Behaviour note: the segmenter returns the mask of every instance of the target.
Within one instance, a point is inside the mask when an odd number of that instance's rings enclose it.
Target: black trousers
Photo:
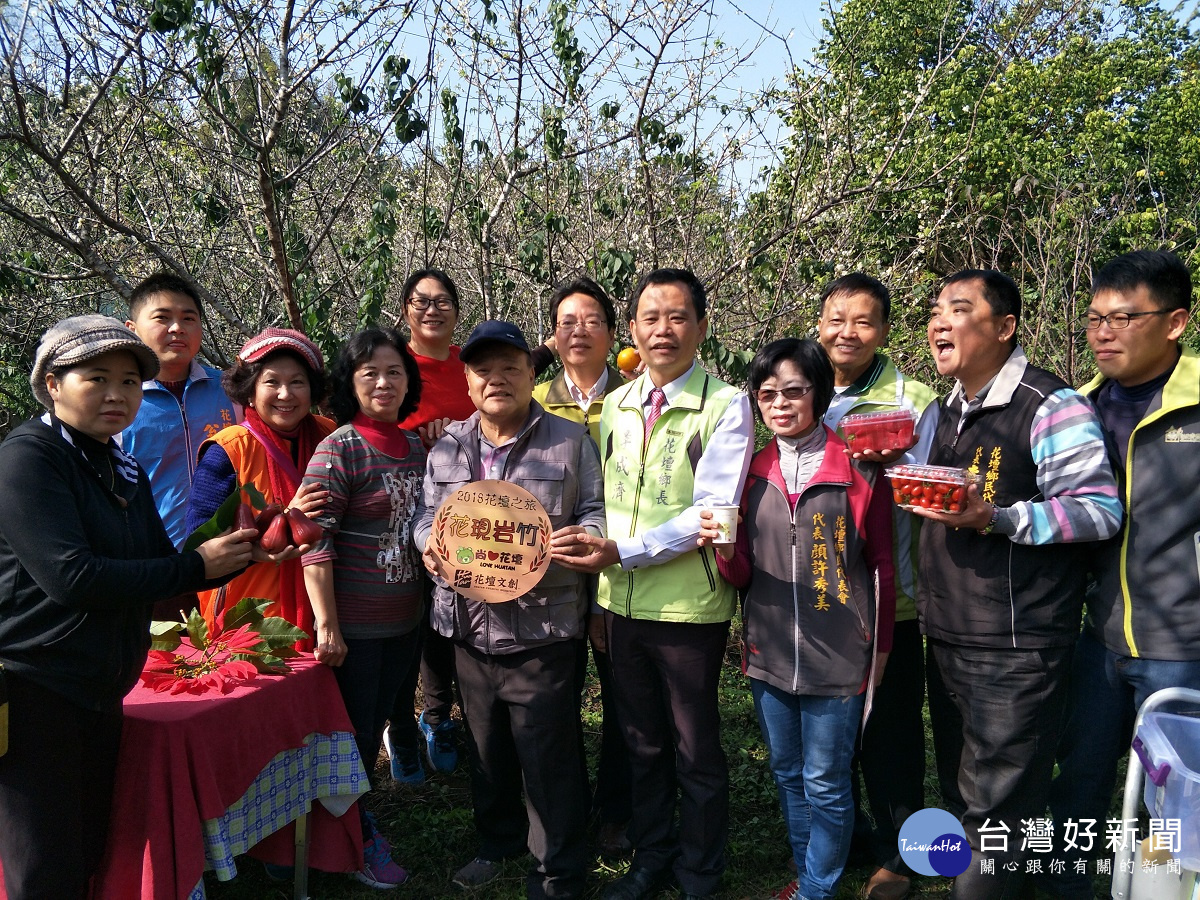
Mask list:
[[[418,630],[420,634],[419,659],[408,672],[398,692],[389,719],[389,736],[393,746],[415,751],[421,747],[424,739],[419,733],[416,722],[416,695],[419,677],[423,695],[422,708],[426,723],[433,727],[450,718],[454,699],[455,669],[454,642],[436,632],[430,625],[433,583],[426,573],[422,573],[425,614]]]
[[[600,823],[622,825],[628,822],[631,816],[632,792],[630,756],[620,727],[612,679],[612,669],[607,652],[598,648],[589,640],[581,644],[577,673],[578,684],[581,695],[585,688],[588,652],[590,646],[600,686],[602,714],[601,739],[595,785],[591,800],[591,814],[598,816]],[[586,748],[583,744],[582,719],[580,738],[586,763]]]
[[[102,858],[108,830],[123,716],[120,702],[101,712],[84,709],[60,695],[8,671],[6,675],[10,696],[9,750],[0,760],[0,854],[8,900],[71,900],[87,896],[88,882]]]
[[[332,668],[354,730],[356,743],[368,775],[373,779],[384,727],[396,701],[397,694],[408,671],[415,666],[419,643],[419,631],[415,629],[404,635],[382,638],[344,638],[348,649],[343,665]]]
[[[910,815],[924,808],[925,742],[923,711],[925,692],[924,646],[918,620],[895,623],[893,644],[882,681],[875,692],[871,714],[863,730],[857,758],[874,824],[871,834],[871,850],[874,863],[898,874],[913,874],[903,862],[898,849],[899,830]]]
[[[527,881],[527,895],[532,898],[560,898],[581,896],[589,859],[586,846],[587,788],[578,739],[579,703],[576,675],[579,641],[566,640],[517,653],[491,656],[456,641],[455,660],[466,714],[471,724],[468,735],[475,823],[481,857],[495,861],[521,853],[526,845],[537,862]]]
[[[632,619],[606,612],[607,643],[620,722],[631,757],[633,786],[632,818],[627,834],[635,849],[633,866],[658,873],[672,867],[683,891],[704,895],[716,892],[725,866],[724,854],[728,833],[729,791],[727,762],[720,740],[718,681],[728,639],[729,623],[691,624]]]
[[[1071,647],[1023,650],[970,647],[930,640],[931,659],[960,724],[936,716],[931,724],[944,749],[960,745],[958,790],[965,808],[961,820],[973,854],[969,868],[955,880],[954,897],[958,900],[1006,900],[1020,896],[1027,854],[1022,851],[1022,819],[1045,818],[1054,762],[1064,720]],[[995,873],[982,874],[980,869],[989,860]]]

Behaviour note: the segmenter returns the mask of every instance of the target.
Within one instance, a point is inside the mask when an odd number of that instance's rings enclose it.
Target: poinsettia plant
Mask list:
[[[245,598],[210,621],[195,609],[181,622],[159,621],[151,623],[151,649],[141,676],[142,682],[156,691],[203,693],[213,689],[223,693],[254,678],[260,673],[285,675],[289,670],[285,659],[299,655],[292,645],[306,637],[305,632],[281,617],[264,615],[272,601],[256,598]]]

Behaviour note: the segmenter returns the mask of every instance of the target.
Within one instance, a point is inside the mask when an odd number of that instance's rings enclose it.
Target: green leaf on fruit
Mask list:
[[[268,504],[264,496],[252,483],[238,486],[218,508],[211,518],[192,532],[184,543],[183,552],[193,551],[207,541],[218,536],[233,526],[236,509],[243,501],[243,491],[249,499],[250,505],[260,512]]]

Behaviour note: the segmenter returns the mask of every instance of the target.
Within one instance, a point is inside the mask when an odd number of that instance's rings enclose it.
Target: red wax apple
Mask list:
[[[294,541],[297,545],[306,544],[312,544],[319,540],[323,534],[322,527],[298,509],[290,507],[285,513]]]

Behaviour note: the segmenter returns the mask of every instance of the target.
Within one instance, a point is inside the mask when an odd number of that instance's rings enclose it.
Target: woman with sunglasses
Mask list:
[[[799,877],[774,895],[785,900],[833,898],[848,855],[854,820],[851,786],[851,757],[868,690],[880,677],[891,643],[895,598],[893,577],[890,487],[878,466],[851,461],[840,438],[821,422],[833,394],[834,372],[825,352],[815,341],[788,338],[766,345],[749,364],[749,390],[756,416],[775,436],[753,458],[741,504],[741,519],[735,544],[714,545],[720,572],[731,583],[744,591],[744,671],[748,675]],[[700,543],[712,543],[719,535],[710,511],[704,511]]]

